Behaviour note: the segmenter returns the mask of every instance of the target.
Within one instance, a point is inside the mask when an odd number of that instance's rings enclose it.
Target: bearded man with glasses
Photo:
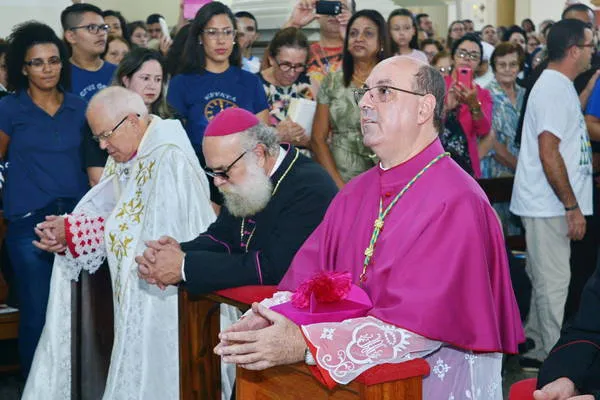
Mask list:
[[[323,221],[302,246],[280,284],[276,299],[295,299],[270,309],[264,304],[274,304],[272,299],[253,305],[251,313],[220,334],[221,343],[214,350],[226,362],[250,369],[261,369],[304,361],[317,367],[316,377],[331,387],[338,383],[347,384],[373,366],[426,357],[433,370],[423,381],[423,399],[447,399],[476,387],[486,388],[485,399],[502,400],[501,378],[502,352],[514,353],[523,337],[519,314],[512,290],[501,226],[485,195],[476,183],[445,153],[438,136],[441,130],[445,85],[442,76],[433,67],[407,56],[398,56],[381,61],[371,72],[363,89],[357,90],[364,144],[374,151],[380,161],[378,165],[349,182],[332,202]],[[361,288],[372,303],[371,309],[358,314],[353,312],[351,298],[327,304],[327,311],[315,303],[305,309],[295,301],[325,272],[338,274]]]
[[[180,284],[193,294],[203,294],[222,289],[248,285],[273,285],[278,284],[301,245],[321,221],[329,204],[337,190],[329,175],[313,161],[299,153],[298,149],[288,144],[280,144],[275,129],[259,122],[258,118],[250,112],[239,108],[229,108],[219,113],[207,126],[202,146],[206,162],[206,173],[224,197],[224,205],[215,223],[193,241],[181,242],[170,236],[156,237],[157,241],[149,242],[146,250],[137,259],[140,276],[148,282],[162,287]],[[227,400],[231,394],[236,368],[222,366],[222,392]],[[228,327],[239,318],[241,312],[233,307],[225,306],[221,308],[221,326]]]

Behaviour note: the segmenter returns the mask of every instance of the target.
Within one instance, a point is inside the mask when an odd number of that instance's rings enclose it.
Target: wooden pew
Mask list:
[[[262,371],[249,371],[237,368],[236,394],[238,400],[255,399],[271,400],[301,399],[320,399],[343,400],[347,399],[384,400],[420,400],[422,395],[422,378],[429,373],[429,366],[425,360],[415,360],[401,364],[390,364],[376,367],[366,372],[349,385],[340,385],[330,390],[320,383],[312,375],[308,367],[302,363],[294,365],[272,368]],[[212,351],[218,342],[219,320],[219,303],[237,306],[245,312],[251,303],[271,296],[276,288],[264,286],[254,286],[226,290],[203,296],[192,296],[180,288],[179,307],[180,333],[180,400],[217,400],[221,399],[220,370],[220,360]]]

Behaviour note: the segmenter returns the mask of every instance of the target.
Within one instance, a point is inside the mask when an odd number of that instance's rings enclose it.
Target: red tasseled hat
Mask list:
[[[209,123],[204,133],[204,137],[217,136],[226,136],[232,134],[238,133],[255,126],[260,123],[259,119],[252,113],[244,109],[236,107],[232,107],[219,112]]]

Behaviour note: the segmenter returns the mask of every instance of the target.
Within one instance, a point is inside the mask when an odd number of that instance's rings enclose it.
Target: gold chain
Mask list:
[[[281,177],[277,182],[272,192],[271,196],[274,196],[278,190],[280,184],[290,171],[293,166],[297,160],[299,156],[299,151],[294,148],[295,152],[294,158],[284,173]],[[251,231],[245,246],[245,251],[248,252],[248,247],[256,229],[256,224]],[[245,226],[245,218],[242,218],[240,233],[240,241],[243,243],[244,230]]]

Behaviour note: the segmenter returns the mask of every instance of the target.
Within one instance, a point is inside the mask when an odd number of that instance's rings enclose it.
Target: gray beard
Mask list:
[[[248,165],[247,176],[245,182],[237,184],[226,191],[223,191],[219,188],[224,197],[225,208],[235,217],[246,217],[254,215],[261,211],[266,207],[272,196],[273,185],[270,179],[258,165],[251,163]]]

